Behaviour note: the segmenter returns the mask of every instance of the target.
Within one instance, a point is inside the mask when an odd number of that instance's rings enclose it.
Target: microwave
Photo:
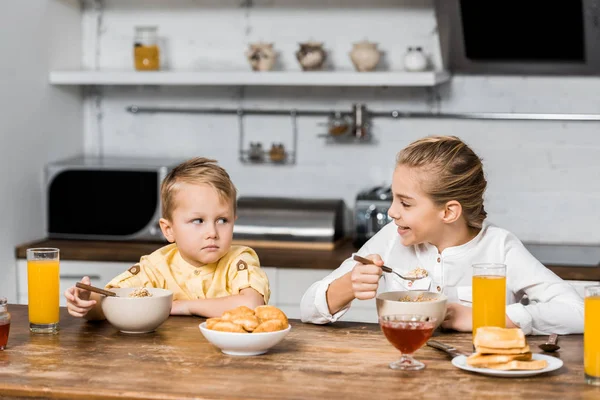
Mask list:
[[[170,170],[183,160],[138,158],[98,157],[76,157],[48,164],[45,169],[45,182],[47,209],[47,234],[49,238],[64,239],[166,241],[159,227],[159,220],[161,216],[160,185]]]
[[[435,8],[443,60],[446,68],[456,74],[516,75],[600,75],[600,0],[564,0],[552,2],[534,1],[498,1],[454,0],[435,0]]]

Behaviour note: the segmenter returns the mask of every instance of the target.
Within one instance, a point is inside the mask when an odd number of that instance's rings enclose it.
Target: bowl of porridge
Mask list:
[[[160,325],[166,321],[170,314],[172,304],[173,294],[170,290],[154,288],[114,288],[109,290],[116,293],[116,297],[106,297],[101,300],[101,308],[107,320],[116,328],[124,333],[138,334],[151,332],[157,329]]]
[[[435,328],[439,327],[443,321],[446,313],[446,308],[447,298],[444,294],[425,291],[393,291],[381,293],[376,297],[376,304],[378,316],[402,314],[413,314],[437,318]]]

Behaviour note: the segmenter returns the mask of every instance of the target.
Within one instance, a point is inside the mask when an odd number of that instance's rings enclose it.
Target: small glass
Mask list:
[[[5,349],[7,345],[10,328],[11,316],[7,309],[7,299],[3,297],[4,298],[0,298],[0,351]]]
[[[481,263],[472,265],[473,270],[472,287],[472,312],[473,338],[474,338],[478,327],[489,326],[506,328],[506,265],[494,263]]]
[[[58,332],[59,326],[59,305],[60,293],[59,284],[60,280],[59,273],[59,249],[55,248],[32,248],[27,250],[28,284],[28,304],[30,331],[36,333],[47,333],[54,334]]]
[[[399,370],[420,370],[425,368],[425,364],[413,358],[412,354],[422,347],[432,335],[436,325],[436,318],[419,315],[408,315],[384,315],[379,318],[379,322],[382,330],[388,341],[402,353],[401,358],[397,361],[390,363],[389,368]]]
[[[141,71],[155,71],[160,69],[160,52],[158,44],[158,28],[155,26],[140,26],[135,27],[134,50],[134,65],[136,70]]]
[[[584,293],[584,360],[585,382],[591,385],[600,386],[600,285],[586,287]]]

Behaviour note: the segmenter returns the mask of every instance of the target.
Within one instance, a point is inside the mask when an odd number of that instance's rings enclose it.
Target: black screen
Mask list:
[[[567,0],[550,2],[538,0],[504,1],[460,0],[466,57],[472,60],[483,61],[508,62],[514,61],[543,62],[561,61],[566,62],[585,62],[584,24],[582,0]]]
[[[157,172],[141,171],[81,170],[70,170],[58,174],[51,183],[48,194],[49,233],[92,235],[130,235],[140,231],[151,221],[156,211],[158,200],[158,176]]]

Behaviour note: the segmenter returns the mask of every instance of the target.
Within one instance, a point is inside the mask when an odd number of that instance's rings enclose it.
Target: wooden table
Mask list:
[[[377,324],[347,323],[319,326],[292,321],[292,329],[287,337],[267,354],[253,357],[234,357],[225,355],[205,340],[197,326],[203,319],[192,317],[170,317],[155,333],[142,335],[122,335],[106,322],[90,323],[70,316],[61,308],[61,330],[57,336],[29,334],[26,306],[8,305],[13,317],[7,350],[0,352],[0,396],[80,399],[115,398],[183,399],[192,398],[258,399],[305,398],[348,399],[399,398],[410,394],[414,398],[436,398],[569,399],[575,398],[600,399],[600,388],[585,385],[583,381],[582,335],[560,337],[561,351],[557,354],[566,362],[561,370],[537,377],[514,379],[488,377],[463,371],[453,367],[445,354],[427,347],[416,352],[416,358],[428,364],[424,371],[406,372],[391,370],[387,365],[398,358],[400,354],[386,341]],[[470,347],[471,334],[437,334],[436,339],[466,350]],[[528,337],[533,351],[547,337]]]

